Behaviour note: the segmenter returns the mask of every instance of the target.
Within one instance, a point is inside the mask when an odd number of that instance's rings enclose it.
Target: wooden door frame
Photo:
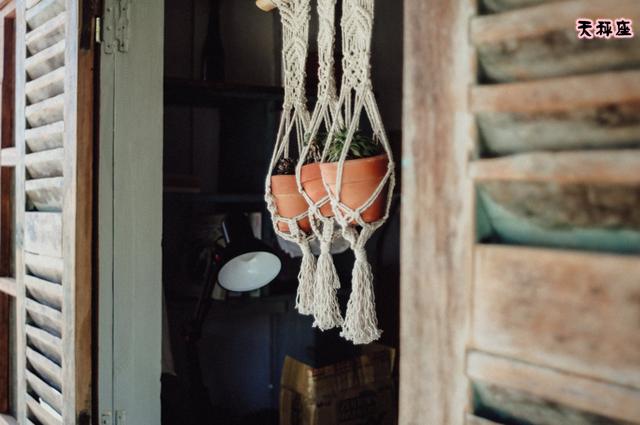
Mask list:
[[[468,37],[469,19],[476,9],[475,0],[405,0],[404,51],[403,150],[403,198],[401,238],[400,424],[461,425],[470,400],[469,385],[465,370],[470,304],[472,245],[474,237],[473,200],[473,187],[467,175],[467,163],[472,154],[475,128],[468,106],[468,90],[475,77],[475,59]]]

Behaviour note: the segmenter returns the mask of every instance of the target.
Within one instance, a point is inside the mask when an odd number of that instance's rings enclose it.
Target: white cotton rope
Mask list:
[[[284,77],[284,103],[275,146],[265,183],[265,200],[272,219],[275,232],[284,239],[299,244],[303,254],[300,271],[298,275],[299,284],[296,299],[296,308],[302,314],[314,314],[314,285],[316,262],[308,243],[316,236],[312,233],[307,235],[299,226],[299,221],[308,217],[308,210],[292,218],[286,218],[279,215],[271,187],[271,179],[274,168],[281,158],[289,158],[289,150],[294,134],[297,145],[297,153],[302,152],[304,136],[309,122],[305,85],[306,74],[305,70],[308,47],[308,38],[310,14],[310,0],[271,0],[278,8],[281,17],[283,37],[283,48],[282,57]],[[288,225],[289,232],[280,231],[279,222]]]
[[[377,321],[372,271],[366,255],[365,246],[370,237],[388,218],[395,183],[394,164],[389,143],[373,92],[370,71],[371,44],[374,16],[374,0],[343,0],[343,13],[341,22],[343,42],[343,78],[337,109],[344,118],[344,126],[347,130],[347,134],[338,164],[334,194],[325,183],[336,220],[343,230],[343,236],[348,240],[355,255],[355,261],[352,273],[352,290],[340,335],[356,344],[365,344],[377,340],[381,334]],[[373,138],[381,144],[388,159],[387,169],[383,178],[374,192],[364,204],[353,210],[341,202],[340,195],[344,166],[350,145],[359,126],[363,111],[370,122],[373,132]],[[370,207],[383,190],[387,191],[386,205],[383,218],[374,222],[366,223],[361,214]],[[329,132],[323,155],[324,162],[335,133],[341,124],[335,119]]]
[[[317,9],[319,20],[318,43],[319,66],[318,75],[319,80],[317,102],[313,112],[306,137],[307,141],[300,156],[296,169],[296,178],[298,189],[309,205],[309,217],[313,231],[320,243],[321,251],[317,261],[315,278],[313,314],[315,319],[313,326],[322,330],[326,330],[341,326],[343,322],[337,297],[337,290],[340,286],[340,281],[331,254],[331,244],[334,239],[335,220],[331,217],[324,217],[320,209],[331,202],[329,197],[325,196],[321,199],[315,201],[306,193],[301,180],[301,171],[308,159],[313,147],[318,143],[317,136],[323,126],[326,132],[336,120],[341,121],[337,107],[338,101],[334,72],[335,12],[336,0],[319,0]]]

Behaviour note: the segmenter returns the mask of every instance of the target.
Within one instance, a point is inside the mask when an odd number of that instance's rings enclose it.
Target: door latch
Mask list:
[[[128,52],[129,48],[129,32],[130,18],[131,0],[107,0],[105,2],[103,19],[101,19],[100,25],[102,32],[101,40],[105,54],[113,54],[116,49],[121,52]]]

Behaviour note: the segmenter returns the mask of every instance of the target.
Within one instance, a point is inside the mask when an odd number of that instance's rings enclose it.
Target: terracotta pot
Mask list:
[[[345,161],[344,166],[340,194],[340,202],[352,209],[363,206],[373,194],[387,172],[388,160],[385,154],[372,157]],[[369,223],[374,222],[382,218],[385,212],[387,197],[387,191],[385,187],[370,206],[361,214],[364,221]],[[338,166],[338,162],[320,164],[321,173],[324,180],[330,188],[331,192],[335,194]]]
[[[281,217],[288,218],[293,218],[303,213],[308,209],[308,205],[305,199],[298,191],[295,176],[293,175],[273,175],[271,178],[271,190],[274,197],[278,213]],[[299,220],[298,224],[301,230],[307,233],[311,231],[310,220],[306,218]],[[278,222],[277,224],[280,231],[287,233],[290,231],[289,226],[283,222]]]
[[[326,197],[327,193],[324,186],[320,169],[320,163],[313,163],[302,166],[300,175],[301,183],[305,192],[314,203],[316,203]],[[320,209],[321,214],[325,217],[333,217],[333,211],[329,202],[327,201]]]

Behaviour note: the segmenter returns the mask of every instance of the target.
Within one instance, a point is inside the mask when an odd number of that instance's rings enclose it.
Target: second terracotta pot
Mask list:
[[[372,157],[345,161],[343,171],[340,194],[340,202],[352,209],[358,208],[365,204],[375,191],[387,172],[388,158],[385,154]],[[384,188],[369,207],[361,213],[363,220],[368,223],[378,221],[384,216],[387,198],[387,190]],[[336,184],[338,168],[338,162],[320,164],[321,174],[332,193],[336,194]]]
[[[305,192],[313,202],[317,204],[321,200],[327,196],[327,192],[323,183],[319,163],[311,163],[313,164],[308,164],[301,167],[301,171],[300,178],[302,186]],[[327,201],[320,209],[321,214],[325,217],[333,217],[333,212],[329,201]]]
[[[271,192],[275,199],[278,215],[285,218],[293,218],[308,210],[308,205],[305,199],[298,191],[296,180],[294,175],[273,175],[271,178]],[[308,218],[306,217],[298,221],[299,228],[306,233],[311,232],[311,226]],[[277,222],[278,228],[281,232],[290,233],[289,225],[283,222]]]

